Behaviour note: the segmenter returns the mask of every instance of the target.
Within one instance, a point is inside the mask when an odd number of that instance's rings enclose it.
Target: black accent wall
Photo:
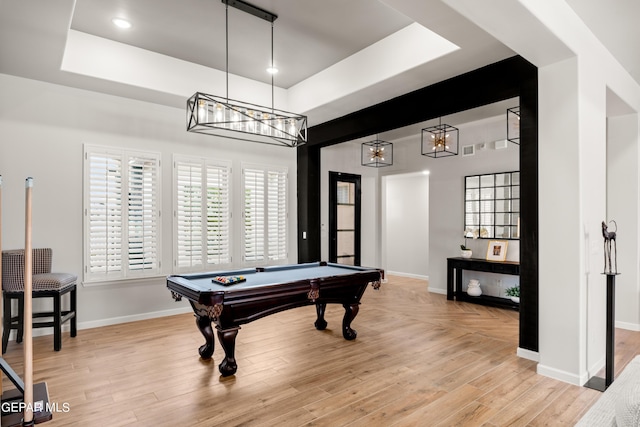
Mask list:
[[[520,124],[520,170],[521,174],[520,277],[521,295],[519,348],[538,352],[538,133],[538,97],[537,68],[521,57],[516,56],[420,89],[333,120],[309,128],[307,144],[297,149],[298,171],[297,175],[298,205],[298,262],[320,261],[320,179],[320,148],[348,141],[519,96],[521,117]],[[307,234],[307,239],[301,238],[304,230]],[[447,263],[444,255],[442,262]]]

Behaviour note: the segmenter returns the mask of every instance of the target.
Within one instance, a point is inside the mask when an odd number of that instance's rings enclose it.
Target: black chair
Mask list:
[[[33,249],[32,268],[33,273],[32,284],[32,298],[53,298],[53,311],[33,312],[33,328],[54,327],[54,351],[60,351],[62,344],[62,325],[70,319],[70,336],[75,337],[77,333],[76,324],[76,288],[77,276],[70,273],[51,273],[52,251],[50,248]],[[24,282],[24,249],[20,250],[10,250],[2,252],[2,283],[4,316],[3,320],[2,353],[6,353],[10,331],[14,329],[17,331],[16,342],[22,342],[23,336]],[[70,310],[62,311],[62,296],[66,294],[70,294]],[[12,300],[17,300],[18,312],[14,317],[12,313]]]

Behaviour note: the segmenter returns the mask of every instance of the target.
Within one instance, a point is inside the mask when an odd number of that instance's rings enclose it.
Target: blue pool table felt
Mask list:
[[[345,266],[321,266],[317,264],[307,265],[303,264],[290,267],[285,267],[281,268],[275,267],[262,272],[256,272],[255,269],[250,269],[227,272],[216,272],[205,274],[199,274],[178,276],[186,279],[181,284],[199,292],[208,291],[212,291],[231,292],[235,289],[248,289],[258,287],[274,285],[310,279],[346,275],[368,270],[364,268]],[[214,277],[223,275],[241,275],[245,277],[246,281],[231,285],[225,286],[211,282]]]

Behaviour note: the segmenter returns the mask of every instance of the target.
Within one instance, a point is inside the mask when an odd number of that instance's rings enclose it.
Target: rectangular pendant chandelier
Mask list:
[[[197,92],[187,100],[187,131],[212,135],[239,140],[243,140],[290,147],[296,147],[306,143],[307,139],[307,116],[275,109],[273,105],[274,91],[273,73],[271,78],[272,100],[272,107],[261,106],[242,101],[233,100],[228,97],[229,90],[228,37],[228,7],[230,6],[271,23],[271,67],[273,67],[273,22],[277,19],[277,15],[240,0],[221,0],[225,4],[226,63],[227,96],[223,97]]]
[[[197,92],[187,101],[187,131],[236,139],[290,147],[296,147],[303,144],[307,141],[307,117],[305,116],[213,95]]]

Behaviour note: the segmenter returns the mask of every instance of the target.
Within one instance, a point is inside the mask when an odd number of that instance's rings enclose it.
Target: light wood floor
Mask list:
[[[204,342],[190,314],[79,331],[76,339],[63,334],[63,351],[53,352],[52,335],[34,338],[34,381],[48,383],[51,402],[68,403],[70,411],[57,413],[47,426],[219,426],[306,426],[507,426],[573,425],[601,393],[536,375],[534,363],[516,356],[518,320],[516,312],[448,301],[443,295],[428,293],[425,281],[393,277],[378,291],[368,288],[353,326],[359,333],[356,341],[343,340],[340,329],[343,307],[327,306],[328,330],[318,331],[313,327],[315,308],[307,307],[286,311],[243,326],[237,337],[236,355],[239,367],[236,376],[221,378],[217,366],[224,354],[217,341],[213,361],[200,361],[196,348]],[[640,333],[617,330],[616,368],[619,372],[634,355],[640,352]],[[22,370],[22,346],[11,341],[5,359],[21,374]],[[4,390],[13,388],[3,377]]]

